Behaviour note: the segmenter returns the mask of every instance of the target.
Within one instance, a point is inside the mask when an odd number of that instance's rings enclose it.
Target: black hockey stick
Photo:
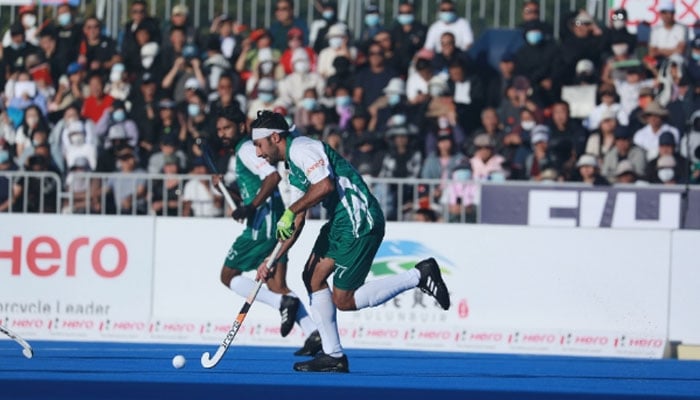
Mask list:
[[[33,350],[28,342],[27,342],[8,328],[0,324],[0,331],[6,335],[19,344],[23,348],[22,352],[25,357],[29,359],[33,358]]]
[[[213,356],[212,358],[209,352],[203,353],[201,357],[201,365],[205,368],[211,368],[217,365],[221,360],[229,347],[233,341],[258,293],[264,281],[259,280],[254,288],[250,293],[247,298],[231,328]],[[282,246],[282,242],[280,240],[273,250],[267,261],[266,267],[269,270],[274,262]]]

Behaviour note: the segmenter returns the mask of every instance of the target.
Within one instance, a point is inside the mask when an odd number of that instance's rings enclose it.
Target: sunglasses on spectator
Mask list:
[[[625,20],[625,18],[624,14],[620,13],[617,13],[612,15],[612,19],[613,21],[620,20]]]
[[[576,22],[575,20],[575,24],[577,27],[584,26],[589,26],[593,24],[590,22],[586,22],[577,20]]]

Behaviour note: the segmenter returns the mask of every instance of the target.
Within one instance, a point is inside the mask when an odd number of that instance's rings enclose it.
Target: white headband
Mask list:
[[[263,128],[253,128],[252,131],[252,139],[255,140],[263,138],[270,136],[274,133],[277,133],[284,132],[284,130],[277,129]],[[289,128],[288,132],[292,132],[296,129],[295,125],[293,125]]]
[[[252,133],[252,139],[255,140],[263,138],[270,136],[274,133],[276,132],[280,132],[280,130],[279,129],[259,128],[253,128]]]

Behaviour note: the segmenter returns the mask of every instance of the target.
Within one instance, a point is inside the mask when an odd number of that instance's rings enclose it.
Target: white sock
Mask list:
[[[251,279],[238,275],[231,280],[230,287],[233,291],[244,298],[248,296],[255,287],[257,283]],[[278,311],[281,304],[282,295],[273,292],[263,285],[257,295],[256,301],[260,301],[272,307]]]
[[[355,291],[354,295],[355,305],[358,310],[368,307],[372,307],[380,305],[404,291],[416,287],[420,279],[420,273],[417,269],[413,268],[412,269],[402,273],[384,278],[366,282],[359,288]]]
[[[343,351],[340,342],[337,326],[336,317],[336,308],[332,298],[332,294],[329,288],[327,288],[311,293],[311,310],[314,317],[313,319],[317,326],[322,342],[322,347],[325,354],[335,357],[342,357]]]
[[[302,302],[300,306],[297,312],[296,321],[299,325],[304,333],[305,337],[307,337],[317,329],[316,325]]]

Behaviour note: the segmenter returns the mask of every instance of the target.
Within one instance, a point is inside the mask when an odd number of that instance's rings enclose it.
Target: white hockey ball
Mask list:
[[[185,357],[182,355],[175,355],[172,360],[172,364],[174,368],[179,369],[183,367],[185,365],[186,361]]]

